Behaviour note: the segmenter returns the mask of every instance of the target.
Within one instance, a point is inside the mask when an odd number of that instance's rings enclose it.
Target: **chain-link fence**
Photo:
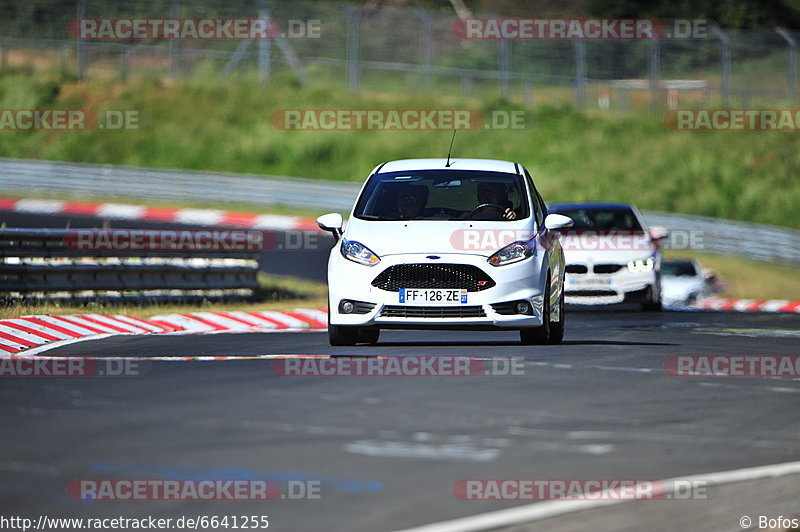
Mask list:
[[[29,0],[23,3],[0,1],[0,68],[26,67],[59,69],[83,79],[138,76],[209,77],[253,76],[264,82],[335,86],[355,90],[373,90],[412,93],[426,92],[485,98],[503,97],[525,103],[573,103],[579,107],[598,106],[606,110],[648,107],[694,107],[716,103],[736,107],[766,106],[795,101],[797,94],[797,67],[796,46],[800,32],[781,30],[727,31],[702,22],[703,36],[692,32],[692,38],[672,38],[620,40],[464,39],[455,29],[459,19],[452,11],[428,11],[416,8],[376,7],[328,2],[267,2],[263,0],[134,0]],[[267,39],[86,40],[73,38],[68,30],[76,19],[270,18],[281,30]]]

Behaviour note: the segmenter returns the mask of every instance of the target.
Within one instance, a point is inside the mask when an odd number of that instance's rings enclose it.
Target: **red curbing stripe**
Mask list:
[[[227,319],[246,325],[251,328],[256,328],[259,326],[252,323],[237,317],[225,312],[216,312],[212,314],[214,314]]]
[[[22,317],[18,319],[20,319],[46,327],[67,335],[74,338],[80,338],[84,336],[78,333],[59,326],[34,317]]]
[[[741,299],[728,299],[720,306],[720,310],[733,310],[735,304]]]
[[[174,221],[177,217],[178,209],[174,208],[154,207],[147,207],[140,218],[144,219],[162,221]]]
[[[76,316],[83,319],[104,327],[109,328],[118,332],[129,334],[133,332],[128,329],[121,328],[121,327],[100,321],[87,315],[80,315]]]
[[[0,210],[15,210],[18,199],[8,198],[0,198]]]
[[[258,319],[263,320],[275,324],[277,329],[286,329],[290,326],[286,323],[260,314],[256,312],[245,312],[249,315],[253,316]]]
[[[180,316],[195,320],[199,322],[207,325],[218,331],[223,330],[227,330],[227,328],[223,326],[214,323],[210,321],[191,314],[179,314]]]
[[[165,321],[153,319],[148,319],[147,323],[163,328],[165,330],[162,332],[175,332],[184,331],[185,329]]]
[[[22,338],[20,338],[4,332],[0,332],[0,338],[8,340],[15,343],[29,347],[34,347],[40,344],[38,344]]]
[[[224,225],[240,227],[252,227],[255,223],[259,215],[246,213],[232,212],[225,212],[221,214],[220,223]]]
[[[12,354],[17,353],[21,351],[22,350],[11,346],[0,343],[0,350],[2,350]]]
[[[762,305],[768,301],[768,300],[764,299],[760,299],[750,302],[745,308],[746,311],[758,311],[760,310]]]
[[[57,341],[61,339],[59,338],[44,332],[16,323],[0,321],[0,323],[8,327],[17,329],[42,338],[48,341]]]
[[[289,316],[308,323],[311,327],[316,328],[327,328],[327,324],[309,316],[297,312],[291,311],[282,311],[280,312]]]
[[[779,308],[780,313],[781,312],[800,312],[800,302],[794,301],[796,302],[790,302],[783,306]]]
[[[62,213],[69,214],[96,215],[99,211],[103,204],[95,202],[75,202],[71,201],[65,203],[62,208]]]
[[[52,318],[64,321],[73,325],[90,331],[99,334],[105,334],[108,332],[79,322],[73,321],[75,320],[69,319],[73,316],[52,316]]]

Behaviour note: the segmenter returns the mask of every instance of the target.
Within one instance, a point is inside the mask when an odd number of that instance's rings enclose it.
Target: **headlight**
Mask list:
[[[379,262],[380,258],[368,248],[362,244],[356,241],[350,241],[343,239],[340,249],[342,256],[347,259],[368,266],[373,266]]]
[[[627,263],[628,271],[636,273],[647,272],[653,270],[655,265],[655,261],[653,257],[647,257],[647,258],[632,260]]]
[[[517,241],[506,246],[501,249],[488,258],[488,262],[494,266],[500,266],[520,261],[530,257],[534,251],[534,244],[524,241]]]

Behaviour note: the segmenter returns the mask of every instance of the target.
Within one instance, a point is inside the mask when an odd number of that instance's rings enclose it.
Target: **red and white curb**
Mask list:
[[[284,331],[318,330],[327,328],[327,312],[323,309],[293,309],[295,310],[248,312],[239,311],[223,312],[202,312],[187,314],[169,314],[154,317],[146,320],[124,315],[88,314],[61,316],[39,315],[0,320],[0,355],[16,355],[24,352],[41,351],[43,347],[53,347],[85,339],[103,338],[114,335],[175,334],[204,334],[230,332]]]
[[[0,210],[22,213],[57,215],[82,215],[123,220],[139,220],[214,226],[225,226],[271,230],[318,231],[318,227],[313,219],[301,217],[281,215],[244,213],[209,209],[150,207],[141,205],[35,199],[0,198]]]
[[[777,312],[800,313],[800,301],[779,300],[767,299],[748,299],[724,298],[710,297],[697,302],[692,308],[704,310],[719,311],[760,312],[779,313]]]

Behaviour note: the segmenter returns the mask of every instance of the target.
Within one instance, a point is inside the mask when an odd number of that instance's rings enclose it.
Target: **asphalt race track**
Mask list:
[[[798,460],[800,456],[799,378],[673,377],[663,370],[669,355],[799,355],[800,315],[673,312],[650,314],[624,311],[570,312],[564,345],[539,347],[520,346],[515,333],[383,331],[379,345],[332,349],[324,333],[264,333],[173,336],[115,337],[72,344],[45,352],[49,355],[142,358],[143,375],[123,377],[3,378],[0,387],[4,450],[0,462],[2,514],[61,517],[171,517],[207,515],[269,515],[270,531],[357,531],[400,529],[528,503],[461,501],[453,495],[453,484],[463,478],[615,478],[660,479]],[[78,502],[65,494],[70,480],[96,478],[258,478],[320,481],[319,499],[227,502],[166,501]],[[483,358],[524,357],[524,375],[455,377],[279,377],[263,355],[469,355]],[[154,356],[242,356],[239,360],[162,361]],[[729,522],[714,522],[714,529],[737,530],[739,515],[731,513]],[[636,529],[672,530],[670,521]]]

